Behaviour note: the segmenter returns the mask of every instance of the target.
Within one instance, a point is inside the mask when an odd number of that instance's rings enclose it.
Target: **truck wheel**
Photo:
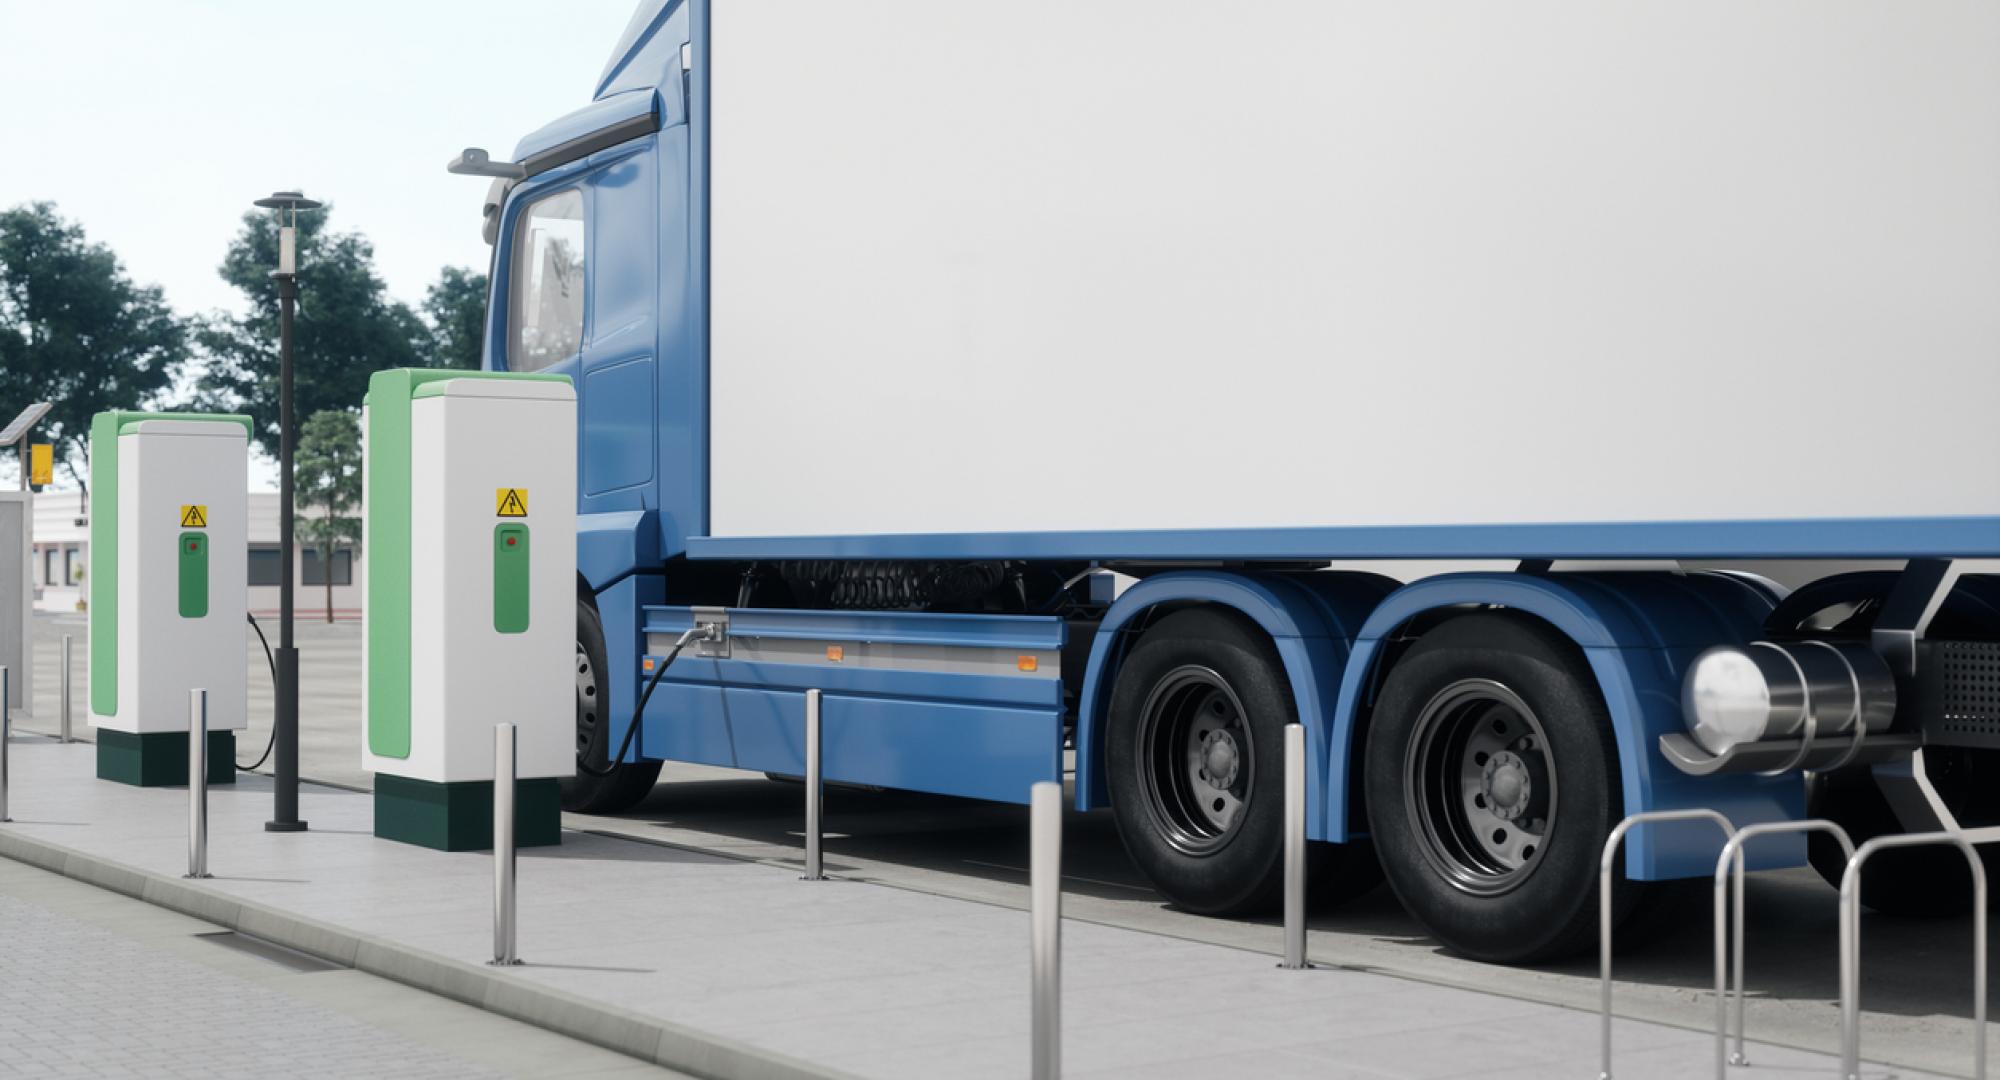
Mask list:
[[[1569,641],[1538,623],[1504,614],[1484,613],[1456,617],[1423,636],[1390,672],[1372,719],[1365,750],[1365,797],[1372,834],[1389,884],[1407,909],[1447,947],[1478,960],[1509,963],[1533,962],[1577,951],[1596,939],[1597,879],[1602,845],[1622,812],[1610,718],[1584,661]],[[1637,898],[1636,890],[1622,886],[1617,897],[1621,917]]]
[[[579,593],[577,616],[576,673],[576,744],[578,757],[601,770],[616,747],[610,745],[608,721],[613,704],[603,673],[607,670],[607,653],[600,616],[587,594]],[[620,765],[607,777],[596,777],[580,771],[560,783],[563,809],[586,813],[611,813],[629,809],[648,795],[657,780],[662,763],[642,761]]]
[[[1282,889],[1283,730],[1297,715],[1282,665],[1268,639],[1240,617],[1204,608],[1171,614],[1144,633],[1120,672],[1111,702],[1106,749],[1110,795],[1120,836],[1133,861],[1161,893],[1182,909],[1205,915],[1242,914],[1274,907]],[[1313,844],[1308,852],[1315,900],[1323,902],[1365,892],[1381,880],[1371,851],[1364,845]]]

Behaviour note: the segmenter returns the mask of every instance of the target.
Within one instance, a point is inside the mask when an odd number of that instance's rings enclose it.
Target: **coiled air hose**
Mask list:
[[[719,625],[700,625],[682,633],[660,663],[656,665],[637,702],[627,731],[616,754],[607,761],[606,767],[601,770],[590,764],[586,757],[599,748],[600,734],[609,726],[601,724],[593,729],[591,747],[576,756],[577,769],[588,775],[602,778],[611,776],[630,748],[634,736],[639,729],[644,709],[663,674],[689,643],[697,640],[720,641],[723,635]]]

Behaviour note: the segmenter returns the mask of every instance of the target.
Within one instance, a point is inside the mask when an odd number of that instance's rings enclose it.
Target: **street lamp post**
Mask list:
[[[293,321],[298,292],[296,272],[296,228],[298,211],[318,209],[322,204],[294,191],[280,191],[257,201],[254,205],[279,212],[279,263],[275,272],[280,302],[280,539],[280,640],[276,653],[277,680],[274,726],[274,817],[266,823],[266,831],[293,832],[306,830],[307,823],[298,817],[298,662],[294,639],[294,512]]]

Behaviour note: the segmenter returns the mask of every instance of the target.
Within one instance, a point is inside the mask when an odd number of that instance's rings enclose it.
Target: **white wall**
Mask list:
[[[49,549],[57,552],[54,584],[44,582],[44,561],[36,562],[31,578],[36,588],[36,609],[47,612],[72,612],[88,597],[84,584],[63,585],[63,550],[74,548],[78,564],[87,566],[89,555],[88,526],[76,521],[87,516],[79,491],[48,491],[35,496],[34,543],[39,561]],[[249,492],[249,538],[252,546],[275,546],[278,535],[277,494],[270,492]],[[352,584],[333,587],[333,608],[336,619],[360,618],[366,569],[365,553],[357,551],[353,557]],[[324,586],[305,584],[303,554],[294,554],[295,608],[298,618],[324,619],[326,608]],[[281,591],[273,585],[248,587],[250,613],[261,616],[278,612]]]

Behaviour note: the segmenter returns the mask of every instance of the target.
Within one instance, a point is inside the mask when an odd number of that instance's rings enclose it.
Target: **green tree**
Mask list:
[[[408,305],[390,298],[374,266],[372,245],[360,233],[329,231],[330,207],[300,216],[297,257],[300,296],[295,327],[294,366],[294,417],[310,417],[324,411],[358,409],[373,371],[388,368],[429,366],[431,331]],[[260,446],[274,457],[278,454],[279,306],[273,270],[278,262],[278,225],[269,211],[247,212],[220,268],[221,276],[249,299],[250,313],[244,316],[211,315],[197,336],[208,362],[197,388],[203,406],[247,412],[252,418]]]
[[[360,430],[355,414],[345,410],[324,410],[313,413],[303,426],[295,457],[295,487],[298,503],[310,512],[296,519],[296,529],[303,542],[319,551],[326,591],[326,620],[333,622],[333,569],[335,553],[342,547],[359,548],[362,522],[355,514],[362,497],[362,452]]]
[[[431,364],[438,367],[476,368],[480,366],[486,319],[487,276],[464,268],[447,266],[443,268],[438,282],[429,287],[422,305],[423,313],[432,333]]]
[[[37,400],[54,404],[37,433],[54,444],[54,455],[81,487],[87,488],[88,436],[91,417],[101,410],[143,408],[166,393],[189,356],[189,327],[171,311],[158,287],[135,285],[110,249],[88,241],[81,226],[62,219],[51,202],[36,202],[0,212],[0,411],[11,412]]]

